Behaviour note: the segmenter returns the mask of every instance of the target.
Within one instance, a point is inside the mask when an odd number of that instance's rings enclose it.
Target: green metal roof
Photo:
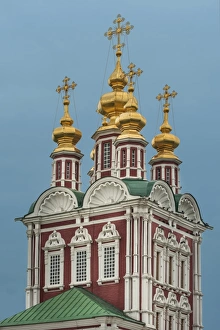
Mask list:
[[[54,297],[21,312],[0,322],[0,328],[9,326],[48,323],[69,321],[76,320],[89,319],[99,317],[108,316],[117,317],[127,321],[142,325],[145,323],[134,320],[126,315],[126,314],[109,303],[105,301],[88,291],[82,288],[75,288],[75,287]]]
[[[136,196],[147,197],[149,196],[155,181],[149,181],[141,179],[122,179],[122,180],[126,185],[130,194]]]

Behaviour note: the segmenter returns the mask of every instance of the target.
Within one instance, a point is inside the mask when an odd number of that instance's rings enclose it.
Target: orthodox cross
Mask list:
[[[139,68],[138,67],[137,71],[134,71],[135,65],[136,64],[130,63],[128,67],[129,71],[126,75],[128,76],[129,80],[129,86],[128,90],[131,91],[131,87],[133,92],[134,88],[133,87],[134,83],[132,80],[135,75],[139,76],[141,75],[143,71]]]
[[[117,52],[120,52],[122,47],[125,45],[122,43],[121,42],[121,35],[125,33],[128,35],[133,28],[134,26],[132,25],[128,22],[127,21],[125,25],[121,25],[122,22],[124,22],[125,18],[121,17],[120,13],[115,20],[113,22],[114,24],[118,24],[114,27],[114,30],[111,26],[106,33],[103,35],[106,36],[110,41],[115,34],[117,37],[117,45],[113,47],[116,48],[117,48]]]
[[[177,92],[173,91],[170,93],[168,91],[170,88],[171,87],[166,84],[163,89],[165,91],[164,94],[158,94],[156,97],[156,98],[159,102],[161,99],[165,99],[165,104],[163,104],[169,106],[168,101],[168,100],[170,97],[175,98],[175,97],[177,94]]]
[[[77,85],[74,81],[69,85],[68,86],[68,81],[71,79],[66,76],[65,77],[63,80],[64,85],[62,86],[58,86],[56,90],[56,92],[60,93],[63,90],[65,93],[64,98],[67,99],[69,98],[68,91],[70,89],[74,90]]]

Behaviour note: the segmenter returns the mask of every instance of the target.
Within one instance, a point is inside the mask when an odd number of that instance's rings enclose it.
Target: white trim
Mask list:
[[[116,229],[115,225],[110,222],[107,223],[107,224],[103,226],[102,230],[103,231],[99,233],[98,239],[97,237],[96,241],[98,244],[98,248],[99,270],[99,277],[97,281],[98,284],[100,285],[105,282],[110,282],[114,281],[116,283],[120,282],[119,281],[119,239],[121,238],[117,230]],[[107,261],[105,258],[105,248],[112,248],[110,247],[114,247],[114,276],[108,277],[105,276],[105,259],[107,263]]]
[[[46,252],[44,252],[45,276],[45,286],[43,287],[44,291],[48,291],[50,289],[54,289],[58,288],[61,290],[65,289],[64,288],[64,254],[65,242],[60,233],[55,231],[51,234],[50,234],[48,239],[45,244],[45,247],[42,249]],[[53,256],[59,256],[59,283],[54,284],[50,284],[51,282],[51,265],[50,261]]]
[[[91,247],[92,239],[90,235],[89,234],[87,229],[81,226],[75,231],[75,235],[71,240],[71,242],[67,245],[71,247],[71,280],[70,287],[72,287],[78,285],[85,285],[90,286],[91,284]],[[78,281],[77,278],[77,256],[78,252],[82,253],[83,251],[85,252],[86,260],[85,268],[86,274],[86,279],[84,280]]]

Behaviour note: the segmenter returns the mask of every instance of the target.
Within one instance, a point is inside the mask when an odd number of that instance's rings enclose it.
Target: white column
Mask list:
[[[139,298],[140,283],[139,282],[139,241],[140,237],[139,234],[139,229],[140,217],[138,213],[134,213],[133,216],[134,233],[133,234],[133,264],[132,285],[132,317],[138,320],[140,319],[140,315],[139,311],[140,307],[139,308],[140,303]]]
[[[131,268],[132,270],[131,263],[131,220],[130,209],[129,207],[126,211],[126,273],[124,277],[125,281],[125,312],[130,312],[131,308]]]
[[[33,305],[35,305],[39,303],[40,301],[40,294],[39,275],[39,258],[40,240],[39,241],[40,233],[40,224],[38,223],[36,224],[35,225],[34,233],[35,235],[35,251],[34,270],[34,276],[35,278],[33,292]]]
[[[149,216],[148,213],[148,208],[145,213],[143,215],[142,221],[143,225],[142,230],[142,235],[143,239],[141,244],[143,253],[142,260],[143,264],[142,269],[142,278],[141,299],[141,303],[142,317],[142,321],[148,324],[148,311],[149,307],[148,292],[148,273],[147,275],[148,267],[148,223],[147,221]]]
[[[26,309],[33,306],[32,288],[32,248],[33,230],[33,226],[31,222],[30,224],[29,222],[27,232],[28,246],[27,265],[27,278],[26,297]]]
[[[200,329],[199,324],[199,304],[198,285],[198,236],[194,238],[193,245],[194,245],[193,254],[194,259],[193,262],[193,282],[194,280],[193,287],[193,328],[194,330],[198,330]]]

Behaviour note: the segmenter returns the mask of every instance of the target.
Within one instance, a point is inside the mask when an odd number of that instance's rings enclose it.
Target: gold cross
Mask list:
[[[60,86],[57,87],[56,92],[60,93],[63,89],[65,93],[65,94],[64,98],[67,99],[69,98],[68,91],[69,89],[73,89],[74,90],[77,85],[73,80],[72,84],[68,85],[68,81],[71,79],[66,76],[65,77],[63,80],[64,85],[62,87]]]
[[[122,22],[126,19],[120,16],[122,15],[118,14],[116,19],[112,22],[115,24],[117,24],[114,28],[110,27],[106,33],[103,35],[106,36],[110,41],[115,34],[117,37],[117,45],[113,47],[118,49],[117,50],[119,52],[124,45],[121,41],[120,36],[125,33],[128,35],[133,28],[134,26],[132,25],[128,22],[127,21],[125,25],[121,25]]]
[[[144,72],[139,68],[138,67],[137,71],[132,70],[135,68],[135,64],[131,63],[130,63],[128,67],[129,71],[126,75],[129,77],[130,81],[129,83],[132,85],[133,83],[132,79],[134,78],[132,77],[136,75],[139,76]]]
[[[170,88],[171,87],[166,84],[163,89],[165,91],[164,94],[158,94],[156,97],[156,98],[159,102],[162,98],[165,99],[165,104],[170,105],[168,104],[167,104],[169,97],[175,98],[175,97],[177,94],[177,92],[173,91],[170,93],[168,91]]]

